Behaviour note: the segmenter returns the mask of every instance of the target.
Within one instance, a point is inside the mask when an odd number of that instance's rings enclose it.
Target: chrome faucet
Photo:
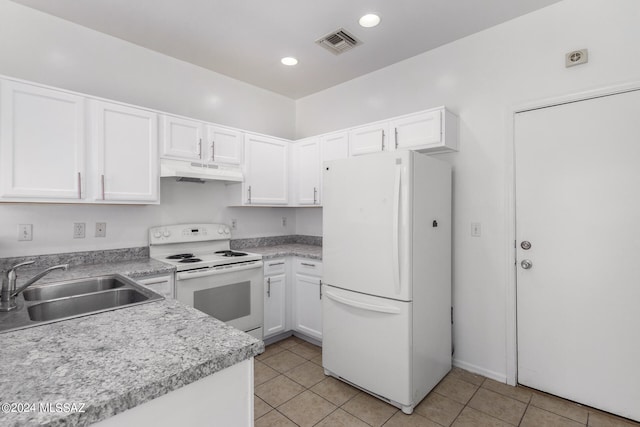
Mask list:
[[[66,270],[69,266],[69,264],[56,265],[46,269],[32,277],[24,284],[20,288],[16,289],[16,283],[17,277],[16,270],[20,267],[33,264],[35,261],[27,261],[13,266],[7,271],[2,274],[2,285],[0,293],[0,312],[8,312],[18,307],[15,300],[18,295],[37,281],[52,271],[59,269]]]

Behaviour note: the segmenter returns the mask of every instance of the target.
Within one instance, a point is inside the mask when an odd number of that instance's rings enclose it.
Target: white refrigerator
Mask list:
[[[448,164],[412,151],[380,153],[325,162],[323,166],[323,270],[322,290],[323,330],[323,366],[326,373],[358,387],[400,408],[408,414],[445,375],[451,368],[451,169]]]

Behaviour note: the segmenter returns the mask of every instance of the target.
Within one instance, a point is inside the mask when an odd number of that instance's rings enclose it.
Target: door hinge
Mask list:
[[[455,323],[454,322],[453,317],[453,307],[451,307],[451,324]]]

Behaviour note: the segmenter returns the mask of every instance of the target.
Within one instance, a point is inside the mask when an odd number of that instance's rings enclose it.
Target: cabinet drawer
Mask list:
[[[302,258],[295,258],[295,272],[300,274],[304,274],[318,277],[322,277],[322,262],[317,260]]]
[[[264,261],[264,276],[270,276],[282,274],[285,274],[286,267],[286,263],[284,258],[280,258],[274,259]]]

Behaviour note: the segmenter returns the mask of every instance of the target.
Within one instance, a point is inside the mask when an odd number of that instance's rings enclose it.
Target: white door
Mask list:
[[[355,156],[388,150],[388,122],[381,122],[368,125],[350,130],[348,140],[349,138],[349,151],[351,156]]]
[[[64,92],[10,81],[2,81],[0,113],[0,139],[1,197],[21,199],[85,199],[84,188],[86,184],[84,150],[84,98]]]
[[[266,277],[264,287],[265,291],[264,308],[264,336],[266,337],[280,332],[284,332],[285,328],[285,290],[286,276],[283,274],[279,275]]]
[[[322,339],[322,308],[321,303],[322,299],[320,278],[296,274],[294,284],[295,329],[300,332],[313,338]]]
[[[346,291],[329,286],[323,286],[323,367],[330,372],[374,393],[407,406],[413,405],[411,367],[411,329],[412,303],[390,300]]]
[[[157,115],[149,111],[101,101],[92,101],[92,140],[94,145],[96,165],[101,169],[96,171],[94,196],[96,200],[139,202],[147,203],[159,201],[158,140]]]
[[[242,144],[243,134],[239,131],[219,127],[207,126],[207,150],[206,161],[210,162],[227,164],[240,166],[242,157]]]
[[[288,201],[288,142],[281,140],[264,136],[249,134],[245,134],[245,180],[243,184],[245,196],[244,203],[250,205],[286,205]]]
[[[314,138],[308,140],[300,141],[295,144],[295,168],[296,174],[295,179],[297,203],[303,205],[316,205],[320,203],[319,197],[320,177],[320,157],[318,139]]]
[[[175,158],[187,160],[200,161],[202,158],[202,123],[192,120],[166,115],[161,117],[162,123],[162,130],[161,134],[162,142],[162,149],[161,153],[163,157]]]
[[[409,193],[409,166],[411,151],[381,153],[328,162],[324,164],[323,177],[324,188],[323,199],[323,283],[337,287],[367,294],[407,301],[411,299],[410,279],[406,261],[410,255],[405,248],[409,238],[409,215],[410,209]]]
[[[637,336],[640,325],[640,229],[638,225],[640,212],[640,90],[520,113],[515,118],[516,186],[518,381],[522,384],[640,421],[640,341]]]

